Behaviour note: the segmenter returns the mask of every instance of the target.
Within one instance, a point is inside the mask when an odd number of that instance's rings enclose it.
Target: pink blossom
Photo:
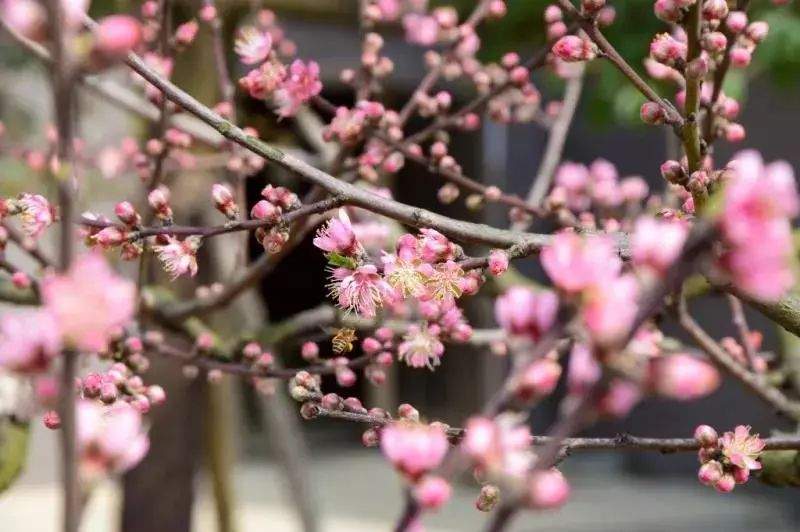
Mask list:
[[[573,346],[570,356],[566,380],[567,380],[568,393],[572,395],[579,395],[584,393],[599,380],[602,372],[600,365],[590,349],[585,343],[577,343]]]
[[[557,508],[565,504],[570,494],[570,487],[568,483],[561,472],[554,468],[547,470],[534,472],[528,481],[527,502],[529,506],[539,509],[552,509]]]
[[[147,453],[149,446],[149,440],[143,428],[141,416],[136,410],[124,403],[118,403],[111,407],[104,407],[93,401],[82,400],[77,403],[77,441],[81,475],[87,480],[94,479],[112,473],[123,473],[137,464]]]
[[[688,227],[684,223],[674,220],[659,220],[649,217],[642,217],[637,220],[631,240],[631,248],[632,260],[636,266],[648,268],[658,274],[663,274],[680,254],[688,232]]]
[[[481,470],[494,476],[503,475],[519,478],[524,477],[535,460],[535,456],[531,447],[532,437],[529,429],[523,422],[523,418],[513,414],[507,413],[499,416],[493,420],[485,417],[473,417],[468,420],[465,427],[466,433],[461,448],[476,464]]]
[[[513,287],[495,301],[495,316],[497,321],[504,329],[512,334],[528,336],[534,342],[550,329],[555,320],[559,304],[557,296],[551,291],[537,291],[524,287]]]
[[[322,84],[319,79],[320,71],[318,63],[314,61],[304,62],[298,59],[290,65],[287,77],[275,95],[279,106],[277,111],[280,116],[285,117],[294,115],[299,107],[304,103],[321,92]]]
[[[650,363],[650,380],[655,391],[670,398],[687,401],[701,398],[713,392],[719,387],[721,380],[719,373],[714,367],[706,362],[687,354],[675,354],[652,359]]]
[[[759,438],[759,434],[751,435],[749,426],[737,425],[733,432],[725,432],[719,441],[723,456],[733,465],[742,469],[755,470],[761,469],[762,465],[758,460],[765,445],[763,440]]]
[[[635,383],[626,380],[618,379],[613,379],[605,393],[599,400],[597,408],[603,414],[617,418],[621,418],[628,415],[637,403],[641,400],[642,394],[639,386]]]
[[[38,373],[47,369],[51,360],[59,354],[61,346],[61,338],[58,324],[52,314],[46,310],[29,310],[18,312],[4,312],[0,318],[0,368],[23,373]]]
[[[444,346],[433,328],[429,327],[422,327],[415,325],[410,325],[407,331],[398,347],[398,358],[405,361],[408,366],[416,368],[426,367],[431,370],[440,364],[440,359],[444,352]]]
[[[555,182],[557,186],[564,190],[566,194],[566,203],[569,208],[576,211],[580,211],[589,207],[589,199],[587,193],[590,182],[590,176],[588,168],[582,164],[567,161],[561,164],[556,172],[555,178]]]
[[[127,324],[132,317],[135,305],[135,288],[133,283],[116,275],[98,253],[89,253],[76,258],[68,273],[46,276],[42,283],[42,293],[44,306],[56,320],[65,343],[70,344],[77,349],[89,351],[98,351],[105,348],[110,334],[116,329]]]
[[[426,262],[436,262],[455,258],[455,247],[447,237],[434,229],[424,228],[420,230],[420,236],[418,240],[418,250],[420,258]]]
[[[729,271],[735,284],[755,297],[765,300],[776,300],[795,283],[792,268],[792,239],[789,218],[796,216],[800,207],[793,172],[787,163],[780,161],[765,165],[757,152],[746,151],[738,153],[729,165],[731,176],[725,189],[724,204],[721,217],[721,229],[730,248],[721,262],[724,268]]]
[[[439,25],[434,17],[423,15],[416,13],[409,13],[404,16],[402,22],[405,32],[405,38],[410,43],[425,46],[430,46],[435,44],[438,39],[439,29]]]
[[[100,20],[99,25],[95,34],[96,38],[96,47],[103,55],[113,58],[122,58],[129,52],[138,46],[142,39],[142,32],[140,23],[134,18],[126,15],[111,15]]]
[[[216,182],[212,187],[211,195],[214,202],[215,208],[223,214],[229,219],[235,220],[239,213],[239,208],[231,191],[227,186]]]
[[[355,312],[365,317],[374,317],[378,309],[382,307],[385,300],[393,298],[393,289],[381,276],[374,265],[368,264],[359,267],[355,270],[349,270],[345,268],[339,268],[333,271],[333,279],[330,285],[332,295],[336,298],[340,307],[346,310]]]
[[[313,240],[313,244],[320,249],[329,253],[333,252],[345,255],[354,255],[362,248],[355,235],[352,225],[348,216],[344,209],[339,209],[338,218],[333,218],[329,219],[325,226],[319,229],[316,236]]]
[[[192,235],[186,238],[182,241],[172,237],[168,237],[168,243],[163,245],[154,246],[154,250],[157,254],[165,269],[170,275],[173,280],[182,275],[188,275],[193,277],[198,273],[197,252],[202,242],[201,237]]]
[[[234,44],[234,50],[244,64],[251,65],[259,63],[265,60],[272,49],[273,41],[272,37],[269,32],[260,30],[251,26],[246,26],[240,30]]]
[[[597,342],[604,344],[612,344],[624,338],[631,328],[638,308],[637,301],[639,289],[635,276],[627,274],[614,279],[610,279],[605,282],[594,285],[585,295],[582,311],[584,322],[593,339]]]
[[[22,228],[25,233],[34,238],[39,237],[43,231],[55,221],[55,211],[47,199],[40,195],[24,193],[17,199],[17,204],[20,211],[20,216],[22,223]]]
[[[279,63],[265,62],[258,68],[249,71],[245,77],[239,79],[239,84],[243,89],[247,91],[252,98],[261,99],[265,99],[273,94],[281,85],[284,81],[287,75],[286,67]]]
[[[534,361],[527,366],[519,377],[512,384],[516,396],[523,401],[528,401],[534,399],[539,399],[552,393],[557,385],[562,372],[561,364],[549,358],[543,358]]]
[[[426,509],[433,510],[439,509],[447,503],[451,496],[452,489],[449,483],[443,478],[436,476],[426,476],[421,479],[414,488],[414,497],[421,506]]]
[[[47,14],[43,5],[34,0],[3,0],[0,4],[0,18],[10,27],[24,36],[31,39],[37,40],[41,40],[44,36],[46,29]]]
[[[488,262],[489,271],[496,276],[503,274],[508,269],[509,263],[508,254],[502,250],[492,250],[489,255]]]
[[[590,60],[595,58],[597,54],[597,47],[589,40],[573,35],[567,35],[560,38],[554,45],[552,49],[553,54],[563,61],[570,62],[585,61]]]
[[[650,56],[655,60],[669,66],[673,66],[686,59],[687,51],[687,45],[677,40],[665,32],[657,35],[651,43],[650,48]]]
[[[181,46],[187,46],[193,42],[196,37],[199,30],[199,25],[196,20],[190,20],[178,26],[175,32],[174,38],[176,43]]]
[[[613,241],[609,237],[599,236],[582,237],[572,232],[567,231],[556,234],[553,238],[552,243],[541,251],[541,261],[545,270],[557,287],[569,293],[576,293],[592,285],[604,284],[617,276],[622,266],[621,261],[615,252]]]
[[[381,431],[381,449],[384,455],[398,470],[412,479],[416,479],[425,473],[438,467],[443,459],[448,448],[448,441],[445,433],[441,426],[402,421],[390,424]]]

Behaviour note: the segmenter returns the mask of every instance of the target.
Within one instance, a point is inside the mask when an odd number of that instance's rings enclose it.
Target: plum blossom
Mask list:
[[[404,16],[402,22],[405,32],[405,38],[410,43],[422,46],[430,46],[436,43],[438,39],[439,29],[439,25],[435,18],[433,17],[416,13],[409,13]]]
[[[738,425],[733,432],[725,432],[719,441],[719,443],[723,456],[732,464],[742,469],[755,470],[761,469],[761,464],[758,459],[764,448],[764,442],[760,439],[758,434],[750,435],[750,426]]]
[[[61,337],[57,322],[51,313],[46,310],[28,310],[19,312],[5,312],[0,318],[0,368],[22,373],[38,373],[47,369],[50,362],[59,354],[61,346]]]
[[[253,65],[264,61],[272,50],[273,40],[269,32],[260,30],[251,26],[246,26],[240,30],[234,44],[234,50],[244,64],[249,65]]]
[[[439,466],[447,451],[448,445],[447,437],[444,430],[438,425],[426,425],[421,423],[400,421],[388,425],[381,431],[380,440],[381,449],[385,457],[401,472],[412,479],[416,479]]]
[[[721,378],[718,371],[711,364],[690,355],[681,353],[655,358],[650,361],[650,374],[649,378],[655,391],[660,394],[674,399],[686,401],[693,400],[706,396],[715,391],[721,383]]]
[[[631,248],[632,260],[636,266],[645,268],[658,274],[663,274],[679,255],[687,236],[688,228],[683,222],[676,220],[659,220],[649,217],[642,217],[637,220],[631,239]]]
[[[275,62],[265,62],[259,67],[249,71],[245,77],[239,79],[239,84],[252,98],[259,99],[265,99],[273,94],[281,85],[287,76],[287,72],[286,68],[283,64]]]
[[[451,496],[452,489],[449,483],[441,477],[435,476],[425,476],[418,482],[414,488],[414,497],[424,509],[435,510],[440,508],[445,505]]]
[[[0,4],[0,16],[5,24],[26,37],[31,39],[38,40],[43,38],[46,30],[47,14],[43,5],[34,0],[3,0]]]
[[[634,276],[630,274],[626,274],[619,277],[594,285],[585,292],[582,314],[586,326],[594,341],[604,344],[612,344],[622,339],[632,326],[638,308],[637,301],[639,289],[638,284]]]
[[[416,368],[426,367],[431,370],[440,364],[440,359],[444,351],[444,346],[440,340],[436,328],[430,326],[426,327],[422,327],[417,325],[411,325],[403,337],[403,341],[398,345],[398,358],[405,361],[408,366]]]
[[[619,274],[622,264],[614,249],[614,243],[609,237],[601,236],[594,236],[582,237],[573,232],[565,231],[559,233],[554,236],[551,244],[543,249],[541,253],[542,266],[558,288],[569,293],[579,292],[590,286],[603,284],[614,278]]]
[[[314,61],[304,62],[298,59],[291,64],[288,70],[288,75],[275,95],[279,106],[277,111],[280,116],[285,117],[294,115],[300,106],[314,96],[320,93],[322,89],[322,84],[319,79],[320,71],[319,64]]]
[[[534,472],[528,481],[528,486],[526,502],[530,507],[538,509],[553,509],[564,505],[569,497],[570,493],[570,486],[561,472],[553,468],[547,470]]]
[[[42,195],[23,193],[16,202],[19,210],[23,231],[31,237],[36,238],[41,235],[43,231],[55,221],[55,209]]]
[[[374,317],[378,309],[382,307],[386,299],[390,299],[393,295],[393,291],[390,285],[383,279],[374,265],[368,264],[357,267],[354,271],[346,268],[338,268],[333,271],[330,287],[331,293],[336,299],[340,307],[348,311],[353,311],[364,317]]]
[[[793,269],[791,228],[789,219],[797,215],[800,207],[793,171],[785,161],[779,161],[766,165],[756,151],[745,151],[737,154],[728,167],[731,175],[725,189],[720,225],[729,248],[722,259],[722,267],[729,272],[735,284],[750,295],[766,301],[776,300],[793,285],[795,277]]]
[[[168,243],[163,245],[154,246],[154,250],[157,254],[165,269],[170,275],[173,280],[181,276],[187,274],[193,278],[198,272],[197,256],[197,252],[202,242],[201,237],[193,235],[186,238],[182,241],[174,237],[168,237]]]
[[[524,424],[522,417],[509,413],[504,413],[494,419],[482,417],[474,417],[468,420],[465,427],[466,431],[461,447],[466,454],[471,458],[480,470],[493,476],[507,476],[515,478],[523,478],[534,462],[535,456],[531,447],[532,437],[529,428]]]
[[[140,413],[126,403],[119,402],[110,407],[104,407],[94,401],[82,400],[77,403],[77,441],[81,476],[88,480],[98,479],[104,475],[122,473],[135,466],[146,454],[149,448],[149,440],[144,430]]]
[[[333,252],[348,256],[357,254],[360,250],[361,246],[355,235],[351,222],[345,210],[340,208],[337,218],[331,218],[323,227],[319,229],[316,236],[313,240],[313,244],[318,248],[329,253]]]
[[[557,296],[551,291],[535,291],[529,288],[517,286],[510,289],[495,301],[495,316],[498,324],[511,334],[525,336],[534,341],[538,340],[543,334],[549,330],[555,320],[559,304]]]
[[[97,351],[105,349],[109,335],[116,328],[126,325],[133,315],[135,304],[135,287],[133,283],[116,275],[100,254],[90,253],[78,257],[67,272],[63,274],[51,274],[44,278],[41,287],[44,306],[56,321],[64,342],[80,350]]]

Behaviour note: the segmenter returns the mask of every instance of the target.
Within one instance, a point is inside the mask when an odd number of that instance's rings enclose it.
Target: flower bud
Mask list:
[[[563,505],[569,497],[570,491],[570,487],[561,472],[555,469],[551,469],[544,471],[539,471],[532,474],[528,482],[527,502],[530,507],[541,509],[550,509],[557,508]]]
[[[377,430],[373,428],[365,430],[361,437],[362,443],[365,447],[374,447],[378,445],[380,441],[380,438]]]
[[[702,447],[713,447],[717,445],[718,439],[718,433],[714,428],[708,425],[699,425],[694,432],[694,438],[699,442]]]
[[[498,503],[500,499],[500,491],[498,487],[494,485],[489,484],[482,486],[479,495],[475,502],[475,505],[478,510],[484,512],[490,512]]]
[[[640,116],[643,122],[650,125],[656,125],[663,124],[666,118],[665,112],[662,106],[655,102],[648,101],[641,105]]]
[[[737,34],[743,31],[747,26],[748,21],[747,14],[743,11],[732,11],[725,20],[725,24],[732,33]]]
[[[235,220],[239,213],[239,208],[235,201],[232,193],[228,187],[222,184],[217,183],[212,186],[212,197],[216,209],[224,215],[230,220]]]
[[[100,20],[95,33],[95,39],[94,50],[101,54],[108,59],[122,59],[132,50],[138,46],[142,39],[142,31],[140,23],[133,17],[125,15],[111,15]]]
[[[730,53],[730,57],[731,63],[734,67],[741,68],[748,67],[752,59],[752,52],[747,48],[736,46],[731,49]]]
[[[361,402],[358,398],[354,397],[349,397],[344,400],[344,409],[351,412],[363,414],[366,414],[367,412],[366,408],[364,408]]]
[[[303,344],[301,348],[301,355],[304,360],[309,361],[313,361],[318,359],[319,355],[319,349],[318,345],[314,342],[308,341]]]
[[[598,11],[605,6],[607,0],[581,0],[581,5],[583,9],[587,12],[592,13]]]
[[[709,63],[707,58],[701,55],[688,63],[685,71],[687,78],[696,80],[704,78],[709,73]]]
[[[702,465],[698,471],[698,479],[702,484],[710,486],[715,485],[723,477],[723,469],[720,462],[712,460]]]
[[[61,428],[61,422],[60,417],[57,412],[51,410],[45,413],[43,417],[43,422],[45,426],[49,429],[53,430]]]
[[[729,12],[729,8],[726,0],[705,0],[702,7],[702,15],[705,20],[720,20],[725,18]]]
[[[760,43],[766,38],[769,31],[769,26],[767,22],[761,21],[757,21],[752,23],[747,27],[746,32],[747,37],[751,39],[754,43]]]
[[[316,403],[310,402],[305,402],[300,409],[300,415],[306,420],[310,420],[316,418],[319,414],[319,407]]]
[[[261,200],[254,205],[254,206],[251,210],[251,218],[264,221],[273,224],[279,222],[281,215],[281,209],[273,204],[265,200]]]
[[[560,38],[553,47],[552,51],[556,57],[566,62],[575,62],[591,60],[595,58],[597,54],[597,47],[590,41],[574,35],[567,35]]]
[[[112,404],[116,401],[118,397],[119,391],[117,387],[114,383],[110,382],[104,382],[100,388],[99,397],[101,401],[105,404]]]
[[[11,279],[14,286],[19,289],[27,289],[32,286],[32,282],[29,276],[25,273],[20,271],[15,271],[12,275]]]
[[[434,510],[441,508],[450,499],[452,491],[450,484],[443,478],[436,476],[426,476],[414,487],[414,497],[419,504],[425,509]]]
[[[725,473],[714,485],[714,488],[721,493],[728,493],[732,492],[736,485],[736,481],[733,475],[729,473]]]
[[[132,204],[127,201],[116,203],[115,209],[115,213],[120,220],[127,225],[132,226],[138,226],[141,222],[141,218]]]
[[[343,409],[343,401],[341,397],[337,394],[333,393],[328,393],[322,397],[321,402],[321,406],[327,410],[336,411]]]
[[[405,403],[398,406],[398,410],[397,413],[400,418],[412,421],[419,421],[420,418],[419,411],[410,404]]]

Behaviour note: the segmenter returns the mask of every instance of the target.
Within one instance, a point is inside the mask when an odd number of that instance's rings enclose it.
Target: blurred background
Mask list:
[[[168,388],[168,404],[152,412],[151,454],[122,480],[97,485],[86,508],[85,530],[134,532],[231,531],[366,531],[390,529],[401,508],[401,483],[376,450],[360,446],[361,427],[325,420],[303,422],[281,388],[275,396],[263,397],[233,379],[214,385],[184,379],[177,365],[156,359],[148,379]],[[562,467],[574,489],[573,500],[558,513],[521,515],[512,530],[680,531],[741,530],[787,531],[800,529],[800,508],[797,490],[769,488],[754,482],[722,497],[695,482],[696,462],[692,455],[594,454],[573,455]],[[800,168],[797,128],[800,123],[800,11],[794,6],[777,9],[758,1],[752,18],[770,22],[770,37],[757,50],[752,68],[729,75],[726,93],[742,99],[747,138],[743,145],[760,150],[767,161],[782,157]],[[640,175],[660,191],[659,165],[675,149],[666,131],[637,124],[641,97],[606,63],[591,64],[579,109],[566,144],[564,159],[588,163],[601,156],[616,164],[621,175]],[[395,367],[380,390],[361,379],[355,389],[339,392],[360,397],[366,405],[390,408],[409,401],[428,417],[458,425],[481,405],[502,380],[507,361],[473,349],[450,347],[436,373]],[[352,104],[352,92],[337,81],[340,69],[356,64],[360,49],[355,0],[276,0],[250,3],[222,0],[227,42],[256,6],[274,9],[288,35],[298,44],[298,55],[321,63],[326,97],[337,103]],[[588,435],[612,435],[623,430],[641,436],[688,437],[700,421],[724,430],[745,422],[766,434],[772,426],[791,430],[734,382],[726,382],[716,394],[692,405],[653,399],[640,404],[626,421],[595,426]],[[524,196],[537,168],[547,134],[534,124],[500,125],[486,121],[479,133],[457,137],[453,151],[468,175]],[[44,146],[51,105],[45,68],[0,33],[0,118],[6,126],[4,145]],[[57,531],[60,507],[55,436],[35,422],[24,476],[0,497],[0,530]],[[325,302],[325,261],[307,240],[264,279],[257,293],[266,311],[247,316],[247,320],[276,322]],[[525,57],[543,44],[542,0],[509,0],[509,16],[482,29],[483,59],[492,60],[511,48]],[[149,124],[85,91],[81,96],[80,134],[92,152],[117,144],[126,136],[147,136]],[[652,0],[613,2],[618,18],[606,35],[639,71],[652,34],[665,29],[652,15]],[[383,28],[387,54],[395,61],[395,71],[383,97],[394,108],[406,101],[424,73],[421,48],[407,46],[397,28]],[[207,104],[216,102],[208,32],[204,26],[196,43],[177,60],[174,81]],[[478,489],[468,479],[458,484],[454,501],[440,513],[424,519],[431,531],[480,530],[486,517],[472,508]],[[211,207],[207,192],[220,175],[199,170],[182,174],[172,185],[180,219],[203,220]],[[241,124],[256,127],[264,139],[304,149],[291,120],[278,123],[261,102],[236,94]],[[80,199],[83,208],[110,214],[116,201],[135,193],[139,181],[132,175],[109,180],[88,174]],[[441,182],[420,168],[408,166],[398,175],[394,188],[396,199],[439,210],[435,194]],[[45,181],[6,149],[0,152],[0,196],[48,189]],[[694,311],[717,337],[734,334],[725,300],[711,295],[695,303]],[[305,186],[269,166],[248,180],[248,195],[254,199],[267,182],[286,184],[300,192]],[[444,208],[444,213],[507,226],[505,211],[493,208],[473,213],[459,201]],[[467,308],[474,327],[493,327],[490,297],[471,298]],[[757,315],[749,315],[751,327],[764,333],[766,350],[791,349],[774,327]],[[533,75],[546,101],[560,98],[561,82],[545,71]],[[538,407],[531,420],[534,433],[544,433],[555,416],[555,400]],[[138,1],[94,0],[92,15],[138,9]],[[213,326],[235,334],[243,322],[235,316],[213,318]],[[296,342],[279,346],[284,365],[300,365]],[[195,15],[198,2],[175,2],[177,23]],[[542,274],[534,259],[520,262],[519,270],[537,279]],[[721,142],[714,157],[724,163],[737,149]],[[223,281],[233,276],[223,263],[200,274],[218,271]],[[229,49],[235,79],[246,73]],[[454,86],[457,101],[471,97],[464,87]],[[175,288],[191,295],[192,283],[181,280]],[[122,70],[107,75],[127,83],[129,74]],[[455,1],[465,13],[473,1]],[[679,336],[667,319],[664,331]],[[254,241],[252,258],[263,252]]]

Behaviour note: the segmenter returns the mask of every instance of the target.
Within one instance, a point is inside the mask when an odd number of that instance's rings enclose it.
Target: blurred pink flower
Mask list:
[[[251,65],[259,63],[265,60],[272,49],[273,41],[272,37],[269,32],[260,30],[251,26],[246,26],[240,30],[234,43],[234,50],[244,64]]]
[[[765,446],[764,441],[760,438],[758,434],[750,435],[750,426],[738,425],[733,432],[725,432],[719,441],[722,453],[732,464],[742,469],[755,470],[761,469],[762,466],[758,459]]]
[[[64,342],[80,350],[97,351],[106,348],[108,336],[115,328],[126,325],[133,315],[135,304],[135,287],[133,283],[116,275],[107,264],[101,255],[94,253],[78,256],[67,273],[49,275],[42,281],[42,294],[44,306],[56,320]]]
[[[404,16],[402,22],[405,32],[405,38],[410,43],[425,46],[430,46],[436,43],[438,39],[439,29],[439,25],[435,18],[433,17],[416,13],[409,13]]]
[[[493,419],[482,417],[473,417],[468,420],[465,427],[466,431],[461,448],[476,464],[482,471],[494,476],[503,475],[519,478],[524,477],[535,460],[535,456],[531,447],[532,437],[528,426],[523,423],[524,418],[507,412]]]
[[[659,220],[649,217],[641,217],[637,220],[631,239],[631,248],[632,260],[636,266],[648,268],[658,274],[663,274],[680,254],[688,232],[688,226],[679,220]]]
[[[57,323],[53,316],[46,310],[28,310],[19,312],[4,312],[0,318],[0,368],[23,373],[38,373],[47,369],[51,360],[59,354],[61,346],[61,338]]]
[[[543,267],[556,286],[562,290],[571,293],[579,292],[592,285],[599,285],[607,283],[618,275],[622,265],[621,261],[615,252],[613,241],[609,237],[601,236],[591,236],[583,237],[569,231],[565,231],[554,235],[552,243],[541,251],[541,260]]]
[[[635,277],[629,273],[592,286],[586,293],[582,309],[584,322],[593,339],[597,342],[604,344],[611,344],[620,340],[628,333],[633,323],[638,307],[637,301],[639,288]]]
[[[555,320],[559,303],[558,299],[554,292],[545,290],[541,291],[535,291],[529,288],[519,286],[510,288],[507,292],[498,298],[495,303],[495,316],[498,324],[511,334],[528,336],[534,342],[550,329]]]
[[[40,195],[24,193],[18,198],[17,203],[19,208],[23,231],[31,237],[36,238],[48,227],[55,221],[54,209],[47,199]]]
[[[119,402],[110,407],[104,407],[94,401],[82,400],[77,403],[77,441],[81,475],[86,479],[96,479],[108,474],[125,472],[136,465],[146,454],[149,448],[149,440],[142,425],[141,414],[126,403]]]
[[[554,468],[547,470],[534,472],[528,481],[528,490],[526,502],[533,508],[542,509],[553,509],[562,506],[568,499],[571,491],[568,483],[561,472]]]
[[[385,427],[381,432],[380,443],[383,454],[399,471],[413,479],[417,479],[423,474],[438,467],[448,450],[448,441],[444,431],[440,426],[409,422],[395,422]]]
[[[650,362],[650,379],[651,385],[657,393],[675,399],[687,401],[706,396],[713,392],[719,387],[721,380],[719,373],[713,365],[690,355],[682,353],[653,358]]]
[[[320,74],[320,68],[318,63],[314,61],[304,62],[298,59],[290,65],[288,75],[275,95],[279,107],[277,111],[280,116],[285,117],[294,115],[300,106],[314,96],[320,93],[323,88],[319,78]]]
[[[421,479],[414,488],[414,497],[423,508],[431,510],[439,509],[447,503],[451,496],[452,489],[449,483],[441,477],[435,476],[426,476]]]

